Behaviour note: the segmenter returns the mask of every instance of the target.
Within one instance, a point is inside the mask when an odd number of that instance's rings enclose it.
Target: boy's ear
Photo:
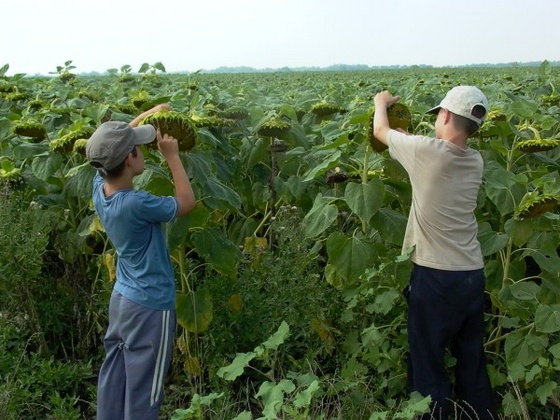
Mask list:
[[[129,166],[132,165],[132,161],[133,157],[132,152],[130,152],[125,159],[125,165]]]

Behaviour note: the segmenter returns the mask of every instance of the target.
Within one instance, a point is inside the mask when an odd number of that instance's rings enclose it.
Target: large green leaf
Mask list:
[[[513,297],[518,300],[525,301],[537,301],[537,296],[540,291],[540,286],[535,283],[529,282],[519,282],[509,286],[510,292]]]
[[[374,179],[365,184],[352,182],[348,183],[345,189],[345,200],[349,207],[363,222],[368,223],[375,213],[379,210],[383,203],[385,195],[385,190],[383,182],[378,179]]]
[[[277,331],[273,334],[262,344],[258,346],[251,352],[237,354],[235,358],[230,365],[218,369],[217,375],[228,381],[234,380],[243,373],[245,367],[255,358],[257,358],[264,354],[266,350],[275,350],[282,344],[283,344],[290,331],[289,326],[285,321],[282,321]]]
[[[550,353],[554,356],[554,358],[559,360],[560,362],[560,343],[558,343],[553,345],[548,349]]]
[[[483,256],[487,256],[492,255],[504,248],[507,244],[509,237],[508,235],[500,232],[494,232],[490,224],[485,222],[479,224],[478,233],[478,239],[481,245],[482,252]]]
[[[196,148],[182,155],[182,159],[186,165],[188,174],[197,182],[203,184],[207,178],[214,176],[215,169],[214,168],[214,162],[211,152],[206,151]]]
[[[523,256],[528,256],[532,257],[542,270],[547,271],[551,273],[557,277],[560,277],[560,258],[558,255],[557,251],[546,248],[542,248],[540,249],[527,249],[523,254]]]
[[[213,228],[199,230],[192,234],[192,239],[197,253],[216,271],[231,277],[235,276],[237,272],[237,262],[239,258],[240,252],[237,246],[226,237],[219,229]]]
[[[324,198],[319,192],[314,201],[313,206],[303,219],[304,232],[306,237],[311,238],[318,236],[333,224],[338,215],[338,209],[336,205],[331,204],[331,200]]]
[[[552,333],[560,331],[560,304],[556,304],[554,305],[540,305],[537,309],[535,315],[535,322],[536,330],[540,332],[547,333]]]
[[[523,175],[517,175],[496,164],[490,164],[484,174],[485,184],[484,191],[488,197],[497,208],[501,215],[507,215],[514,211],[516,203],[519,203],[526,191],[526,187],[523,184],[527,182],[527,178]]]
[[[534,229],[531,219],[519,220],[512,218],[507,220],[504,226],[505,233],[512,239],[514,245],[520,247],[527,243],[527,242],[533,233]]]
[[[220,209],[226,209],[230,207],[238,210],[241,206],[241,199],[237,192],[224,184],[215,177],[208,177],[201,187],[205,195],[204,200],[207,206]],[[221,203],[224,203],[228,206],[224,207]]]
[[[284,402],[284,395],[292,392],[296,389],[294,384],[291,380],[283,379],[277,383],[271,382],[266,382],[262,383],[256,396],[261,398],[264,404],[263,413],[265,419],[276,419],[278,414],[282,407]]]
[[[537,360],[544,352],[548,344],[548,339],[545,337],[540,335],[528,334],[520,332],[514,332],[506,336],[504,348],[508,365],[511,366],[517,363],[523,366],[528,366]]]
[[[49,146],[44,143],[21,143],[14,147],[13,154],[15,159],[22,160],[31,158],[40,155],[44,156],[49,154]]]
[[[198,334],[202,333],[207,330],[213,318],[213,307],[211,297],[209,291],[205,289],[201,289],[196,291],[187,293],[177,292],[176,299],[177,322],[186,330],[193,333]]]
[[[51,177],[58,173],[61,174],[60,170],[61,171],[65,163],[62,155],[56,154],[52,154],[35,157],[32,161],[32,165],[31,166],[33,174],[39,179],[46,181]]]
[[[268,150],[268,144],[263,138],[257,137],[250,137],[243,140],[242,146],[240,150],[240,159],[244,162],[245,166],[248,170],[263,162],[268,163],[270,162],[270,154]]]
[[[537,105],[533,102],[525,100],[517,100],[513,102],[508,106],[510,112],[514,115],[525,118],[530,119],[534,116],[535,113],[538,109]]]
[[[203,205],[197,205],[193,211],[185,216],[177,218],[172,222],[167,224],[166,227],[168,246],[170,250],[174,250],[178,246],[184,243],[185,239],[188,237],[190,229],[198,229],[206,227],[210,213]]]
[[[76,197],[88,197],[91,195],[92,185],[92,181],[96,171],[91,165],[81,165],[75,175],[69,178],[66,182],[64,186],[64,192],[67,196]]]
[[[276,350],[280,345],[284,343],[286,338],[289,336],[290,330],[289,325],[284,321],[282,321],[277,331],[270,336],[266,341],[262,343],[261,347],[271,350]]]
[[[339,232],[333,232],[327,240],[327,250],[329,258],[329,262],[335,267],[336,271],[345,281],[346,286],[356,283],[367,268],[372,266],[378,256],[375,248],[372,243],[354,236],[348,238]]]
[[[314,179],[319,175],[325,174],[329,170],[337,166],[340,161],[341,151],[337,150],[337,151],[333,153],[328,155],[317,165],[312,168],[306,175],[304,179],[304,182],[310,181]]]
[[[249,365],[250,361],[257,357],[257,353],[253,352],[243,353],[237,354],[235,358],[230,365],[223,367],[219,368],[217,372],[218,376],[228,381],[234,380],[242,374],[245,368],[245,367]]]
[[[372,217],[371,221],[372,225],[377,229],[382,239],[393,245],[401,245],[405,234],[407,222],[407,217],[401,213],[391,209],[386,208],[382,208]]]

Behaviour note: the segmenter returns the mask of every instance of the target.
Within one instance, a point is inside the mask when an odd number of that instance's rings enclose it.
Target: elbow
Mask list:
[[[373,136],[382,143],[386,145],[388,145],[388,140],[387,138],[389,129],[386,127],[378,125],[374,125],[373,130]]]
[[[196,200],[194,196],[193,194],[193,196],[183,197],[179,197],[178,200],[178,214],[177,212],[178,217],[183,216],[188,214],[195,209],[196,205]]]

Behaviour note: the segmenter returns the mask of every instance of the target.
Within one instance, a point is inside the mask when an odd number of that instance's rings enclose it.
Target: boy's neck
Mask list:
[[[109,180],[105,180],[103,187],[103,189],[105,196],[109,196],[121,190],[128,190],[133,189],[132,177],[124,175],[117,178]]]
[[[467,140],[469,139],[462,136],[456,136],[458,137],[454,137],[446,139],[445,140],[449,142],[462,149],[466,150],[468,147]]]

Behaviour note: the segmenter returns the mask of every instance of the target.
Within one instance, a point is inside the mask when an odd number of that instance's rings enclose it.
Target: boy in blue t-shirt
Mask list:
[[[118,257],[115,283],[109,305],[109,325],[104,341],[106,356],[100,370],[98,382],[97,420],[131,419],[157,419],[163,398],[163,381],[170,364],[176,327],[175,300],[175,279],[165,240],[162,224],[188,213],[194,209],[196,201],[190,182],[179,155],[177,140],[167,134],[163,134],[150,125],[138,126],[144,117],[163,109],[172,109],[168,104],[161,104],[141,114],[130,123],[112,121],[101,124],[88,141],[85,155],[98,172],[94,178],[92,199],[97,213]],[[170,169],[175,187],[175,197],[159,197],[133,188],[133,178],[144,171],[144,156],[137,146],[153,142],[157,137],[158,146]]]

